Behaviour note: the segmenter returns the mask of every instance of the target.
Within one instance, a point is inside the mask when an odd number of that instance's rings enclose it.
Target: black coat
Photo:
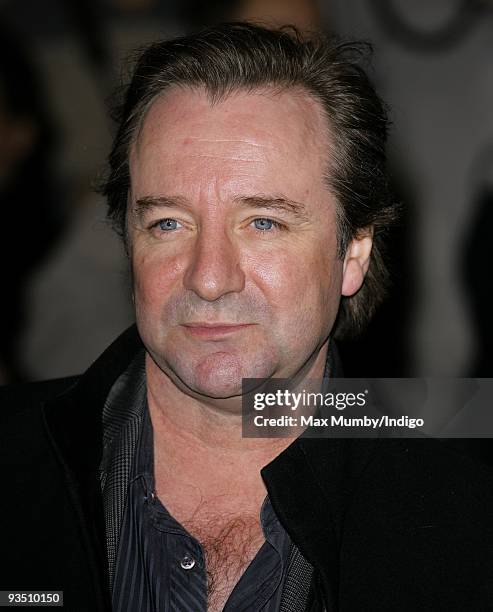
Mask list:
[[[299,549],[316,570],[318,588],[328,610],[344,612],[381,611],[493,611],[493,470],[481,457],[474,443],[451,444],[433,440],[332,440],[299,438],[261,472],[277,515]],[[3,389],[0,398],[0,455],[2,494],[0,511],[1,553],[0,590],[64,590],[64,610],[90,612],[110,609],[103,513],[98,470],[102,451],[102,405],[113,383],[143,345],[134,327],[121,336],[82,377]]]

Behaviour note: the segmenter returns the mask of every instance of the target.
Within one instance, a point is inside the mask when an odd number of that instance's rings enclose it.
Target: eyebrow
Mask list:
[[[157,208],[175,208],[179,207],[184,208],[190,208],[190,206],[185,198],[182,198],[178,196],[174,197],[158,196],[146,196],[136,200],[134,207],[135,212],[140,221],[149,210]]]
[[[234,201],[245,207],[269,209],[287,213],[292,215],[303,221],[308,221],[305,204],[300,203],[282,196],[272,196],[256,195],[252,196],[234,198]]]
[[[251,208],[268,209],[288,213],[303,221],[308,221],[305,205],[301,203],[282,196],[276,196],[256,195],[254,196],[238,196],[232,199],[234,202],[245,208]],[[145,196],[136,200],[134,207],[136,215],[140,220],[150,210],[157,208],[180,208],[191,209],[189,202],[184,198],[177,196],[168,197],[166,196]]]

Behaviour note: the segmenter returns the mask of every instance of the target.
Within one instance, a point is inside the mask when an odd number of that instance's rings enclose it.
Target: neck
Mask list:
[[[260,456],[264,461],[264,465],[271,460],[290,444],[291,438],[242,438],[241,396],[225,399],[201,398],[188,394],[178,387],[159,367],[147,353],[146,358],[146,369],[148,402],[156,440],[173,440],[173,446],[179,446],[183,443],[185,448],[190,448],[189,444],[193,444],[193,449],[216,454],[226,450],[230,457],[237,455]],[[319,379],[323,377],[327,355],[328,341],[314,355],[307,363],[303,370],[299,385],[310,379]]]

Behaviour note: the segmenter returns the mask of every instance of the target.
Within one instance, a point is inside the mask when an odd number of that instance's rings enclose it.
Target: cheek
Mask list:
[[[297,253],[290,252],[265,255],[262,259],[250,263],[250,268],[255,281],[267,298],[269,303],[279,315],[286,319],[291,318],[307,320],[319,317],[332,316],[333,310],[337,308],[341,294],[342,276],[342,262],[332,255],[324,245],[316,249],[307,249],[301,250]]]
[[[163,302],[176,285],[182,275],[183,266],[180,262],[178,257],[168,257],[164,259],[154,254],[137,253],[132,255],[132,265],[133,287],[134,295],[137,308],[151,308],[162,309]]]
[[[286,275],[287,270],[291,267],[289,259],[290,258],[277,254],[268,254],[261,259],[253,258],[247,262],[248,269],[251,271],[251,275],[255,281],[272,300],[277,301],[283,299],[284,294],[289,292],[290,288],[290,284],[287,280]],[[292,272],[296,275],[296,270]]]

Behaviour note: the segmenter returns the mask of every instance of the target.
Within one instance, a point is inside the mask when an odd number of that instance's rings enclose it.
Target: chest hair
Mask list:
[[[201,543],[205,555],[208,589],[208,611],[213,612],[221,611],[234,587],[249,564],[252,560],[263,543],[264,539],[258,516],[248,515],[233,515],[225,516],[202,509],[200,513],[196,512],[191,520],[183,522],[183,527]]]

